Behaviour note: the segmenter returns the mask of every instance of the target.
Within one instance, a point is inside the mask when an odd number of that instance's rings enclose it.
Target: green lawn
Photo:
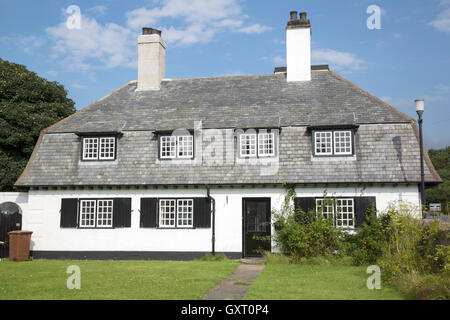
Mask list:
[[[279,300],[327,300],[331,299],[344,300],[356,299],[363,300],[379,300],[404,299],[402,295],[395,289],[383,286],[383,281],[380,290],[369,290],[366,286],[366,280],[370,275],[366,273],[366,267],[331,265],[274,264],[273,264],[268,264],[261,274],[253,281],[245,298],[252,300],[266,300],[270,299]]]
[[[93,261],[37,260],[26,262],[11,262],[3,259],[0,263],[0,299],[178,299],[199,299],[208,291],[233,272],[240,263],[236,261],[193,261],[185,262],[163,261]],[[81,289],[67,290],[66,282],[70,274],[65,273],[69,265],[76,265],[80,267],[81,273]]]

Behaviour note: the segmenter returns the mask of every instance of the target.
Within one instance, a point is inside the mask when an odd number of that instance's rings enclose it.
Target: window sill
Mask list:
[[[338,162],[355,161],[357,160],[356,155],[352,155],[330,156],[313,156],[312,154],[311,159],[311,161],[316,162]]]

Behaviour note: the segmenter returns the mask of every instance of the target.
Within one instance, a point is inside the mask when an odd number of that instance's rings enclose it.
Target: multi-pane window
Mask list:
[[[177,202],[177,226],[180,227],[192,227],[193,225],[193,200],[191,199],[178,199]]]
[[[162,228],[192,228],[193,226],[194,203],[193,199],[159,199],[159,226]]]
[[[193,156],[193,136],[177,136],[177,156],[180,158],[192,158]]]
[[[96,204],[96,200],[81,200],[80,205],[80,221],[79,226],[82,227],[95,227]]]
[[[353,138],[353,130],[333,130],[331,131],[314,131],[313,146],[315,156],[322,156],[345,155],[353,155],[353,148],[352,144]]]
[[[316,199],[316,214],[322,214],[325,219],[331,219],[334,225],[338,227],[347,228],[354,228],[354,199],[350,198],[344,198],[340,199]]]
[[[339,227],[354,227],[354,203],[353,199],[337,199],[336,204],[336,225]]]
[[[331,155],[332,153],[332,132],[315,132],[315,154],[318,155]]]
[[[270,156],[274,156],[275,154],[275,144],[274,133],[259,133],[258,136],[258,156],[261,157]]]
[[[259,133],[243,133],[239,135],[239,157],[268,157],[275,156],[275,134],[272,132],[261,132]]]
[[[334,153],[337,154],[352,154],[352,132],[350,131],[335,131],[334,134]]]
[[[113,211],[113,200],[98,200],[97,211],[97,227],[112,227]]]
[[[103,200],[81,200],[80,203],[79,228],[111,228],[113,225],[113,200],[109,199]]]
[[[241,134],[240,137],[240,156],[243,157],[256,157],[257,152],[256,135],[257,134]]]
[[[98,138],[84,138],[83,141],[83,159],[86,160],[94,160],[98,159]]]
[[[115,138],[113,137],[103,137],[99,139],[100,141],[100,146],[99,159],[103,160],[107,160],[114,159],[115,157]]]
[[[163,159],[188,158],[194,158],[194,137],[191,135],[187,135],[183,136],[177,135],[179,136],[160,136],[160,158]]]
[[[116,137],[84,137],[83,140],[83,147],[82,160],[114,160],[116,152],[115,148],[116,148]]]
[[[320,213],[323,215],[324,219],[334,219],[334,206],[332,200],[326,199],[316,199],[316,213]]]
[[[159,223],[160,227],[163,227],[174,228],[175,226],[176,200],[174,199],[161,199],[159,204],[160,206],[159,210],[160,214],[160,219]]]

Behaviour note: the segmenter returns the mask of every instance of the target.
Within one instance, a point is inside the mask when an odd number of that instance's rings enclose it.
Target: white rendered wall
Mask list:
[[[0,204],[4,202],[13,202],[17,204],[22,210],[22,212],[28,211],[28,193],[26,192],[0,192]]]
[[[46,251],[144,251],[211,252],[211,245],[212,229],[165,229],[139,228],[140,215],[139,210],[141,197],[206,197],[206,189],[198,189],[136,190],[79,190],[75,191],[49,190],[29,191],[28,198],[28,207],[24,206],[23,223],[23,229],[33,231],[31,249]],[[265,197],[271,198],[272,209],[279,209],[283,202],[285,193],[283,188],[238,188],[228,189],[211,188],[211,195],[216,201],[216,252],[242,252],[242,198]],[[80,198],[132,197],[132,219],[131,228],[103,229],[82,229],[60,228],[60,212],[61,198]],[[390,203],[408,202],[419,205],[419,194],[417,186],[384,187],[349,188],[328,188],[326,191],[329,196],[343,196],[347,197],[370,196],[376,196],[377,210],[382,211],[386,209]],[[297,196],[302,197],[319,197],[323,195],[324,188],[296,188]]]
[[[286,45],[287,81],[311,81],[311,28],[297,28],[295,29],[287,29],[286,34]]]

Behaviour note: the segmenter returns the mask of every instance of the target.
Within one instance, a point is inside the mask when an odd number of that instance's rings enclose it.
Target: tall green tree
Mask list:
[[[67,92],[61,84],[49,81],[28,70],[25,66],[13,63],[0,59],[0,191],[13,191],[13,185],[24,169],[36,143],[41,130],[51,125],[75,112],[74,102],[67,97]]]
[[[427,203],[441,203],[442,211],[447,210],[447,215],[449,209],[447,204],[450,200],[450,145],[445,148],[436,150],[430,149],[428,153],[433,164],[440,176],[443,181],[439,186],[427,189],[425,193]]]

